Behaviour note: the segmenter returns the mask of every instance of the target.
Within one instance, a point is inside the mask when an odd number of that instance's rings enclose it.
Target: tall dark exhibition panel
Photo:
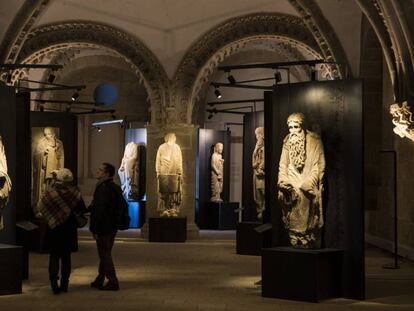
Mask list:
[[[256,221],[257,219],[256,204],[254,200],[253,189],[253,179],[252,156],[256,144],[256,140],[255,129],[258,127],[264,127],[264,111],[258,112],[248,113],[244,115],[243,130],[243,171],[242,194],[242,206],[244,207],[243,214],[243,221]]]
[[[291,113],[300,112],[306,116],[306,128],[320,135],[323,143],[326,162],[323,203],[325,223],[322,248],[343,250],[343,259],[340,271],[335,277],[342,279],[341,293],[342,297],[361,299],[365,297],[364,242],[363,193],[363,157],[362,80],[339,80],[337,81],[319,81],[300,83],[288,85],[279,85],[272,95],[273,99],[265,102],[265,125],[266,139],[265,143],[266,179],[266,206],[271,209],[271,218],[273,226],[273,246],[288,246],[287,235],[283,225],[281,207],[277,199],[277,189],[278,167],[284,138],[288,135],[287,118]]]
[[[200,228],[205,229],[209,227],[207,221],[208,218],[207,205],[211,197],[211,179],[210,175],[211,169],[211,157],[214,151],[214,145],[219,142],[223,144],[223,151],[222,156],[224,160],[224,169],[222,198],[224,202],[228,202],[230,198],[230,161],[231,135],[230,131],[221,131],[209,129],[200,129],[199,132],[198,168],[197,188],[198,198],[198,202],[196,210],[196,223]]]
[[[64,150],[64,166],[72,171],[75,183],[77,180],[77,119],[75,115],[70,113],[60,112],[30,111],[30,134],[26,142],[33,152],[35,147],[34,142],[39,138],[43,136],[43,129],[47,127],[53,128],[58,139],[62,142]],[[39,225],[40,229],[39,230],[32,239],[30,245],[31,249],[42,252],[44,251],[44,236],[46,228],[46,224],[42,220],[34,219],[33,209],[35,202],[32,200],[31,204],[27,206],[25,212],[32,215],[31,220]],[[33,166],[30,173],[33,174]],[[32,196],[31,192],[28,196]],[[33,187],[33,180],[32,182],[32,189]]]

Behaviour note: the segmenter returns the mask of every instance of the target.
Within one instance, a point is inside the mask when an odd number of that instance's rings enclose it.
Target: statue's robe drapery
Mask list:
[[[10,178],[8,175],[8,169],[6,156],[3,144],[2,143],[1,136],[0,139],[0,230],[4,229],[4,224],[2,215],[1,214],[1,210],[6,207],[8,201],[10,190],[11,192],[12,184]]]
[[[210,201],[215,202],[220,202],[222,201],[221,196],[221,194],[223,190],[223,179],[224,165],[224,161],[221,154],[217,152],[214,152],[211,158],[211,197]]]
[[[121,164],[120,168],[118,170],[118,175],[119,175],[124,196],[128,200],[138,200],[139,194],[139,145],[133,142],[131,142],[126,145],[123,158]]]
[[[279,199],[282,204],[283,220],[289,232],[292,245],[299,242],[304,247],[316,247],[320,246],[320,229],[323,224],[322,197],[323,183],[322,183],[325,170],[325,160],[322,142],[318,135],[310,131],[306,131],[306,141],[305,145],[306,155],[305,165],[300,173],[289,160],[288,137],[285,138],[281,155],[279,166],[278,184],[282,183],[292,185],[294,190],[289,193],[279,190]]]
[[[265,205],[265,196],[264,198],[265,192],[265,156],[264,143],[256,144],[255,148],[252,155],[253,180],[253,196],[254,200],[257,205],[256,209],[259,215],[263,212]]]

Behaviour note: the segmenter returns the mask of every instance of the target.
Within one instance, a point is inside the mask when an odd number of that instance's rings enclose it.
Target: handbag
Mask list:
[[[82,228],[82,227],[86,226],[87,222],[88,224],[88,220],[83,214],[79,214],[75,212],[73,212],[74,215],[76,220],[77,226],[78,228]]]

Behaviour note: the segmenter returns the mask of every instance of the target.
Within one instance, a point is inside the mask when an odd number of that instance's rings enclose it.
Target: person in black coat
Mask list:
[[[69,283],[69,279],[71,272],[71,253],[78,250],[77,222],[75,213],[81,214],[85,212],[86,208],[80,192],[78,188],[72,185],[73,179],[73,175],[69,169],[64,168],[53,172],[54,184],[43,193],[37,207],[39,216],[43,217],[46,221],[48,226],[45,239],[45,246],[49,253],[49,277],[53,293],[58,295],[61,291],[67,292]],[[58,285],[59,275],[59,264],[61,261],[61,271],[60,286]]]
[[[98,169],[95,176],[98,180],[94,194],[92,203],[89,208],[91,213],[90,224],[90,229],[96,242],[100,262],[97,277],[90,285],[95,288],[103,290],[119,290],[119,283],[116,274],[115,268],[112,257],[112,250],[117,230],[116,212],[120,205],[119,200],[123,200],[121,187],[113,182],[113,177],[116,172],[114,166],[108,163],[103,163]],[[105,278],[109,281],[104,286]]]

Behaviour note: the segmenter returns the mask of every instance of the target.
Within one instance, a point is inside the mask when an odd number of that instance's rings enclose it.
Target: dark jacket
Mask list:
[[[91,205],[89,208],[91,213],[90,220],[90,231],[95,234],[101,235],[105,235],[113,233],[117,231],[116,214],[117,208],[119,207],[119,203],[120,193],[122,197],[122,191],[119,185],[115,184],[112,179],[108,179],[98,183],[93,196],[93,200]]]
[[[78,243],[77,222],[73,212],[72,212],[66,221],[56,227],[52,229],[47,227],[45,239],[45,248],[49,253],[58,254],[63,254],[72,252],[76,252],[78,249]],[[81,214],[85,212],[86,208],[83,200],[82,199],[74,209],[75,213]]]

